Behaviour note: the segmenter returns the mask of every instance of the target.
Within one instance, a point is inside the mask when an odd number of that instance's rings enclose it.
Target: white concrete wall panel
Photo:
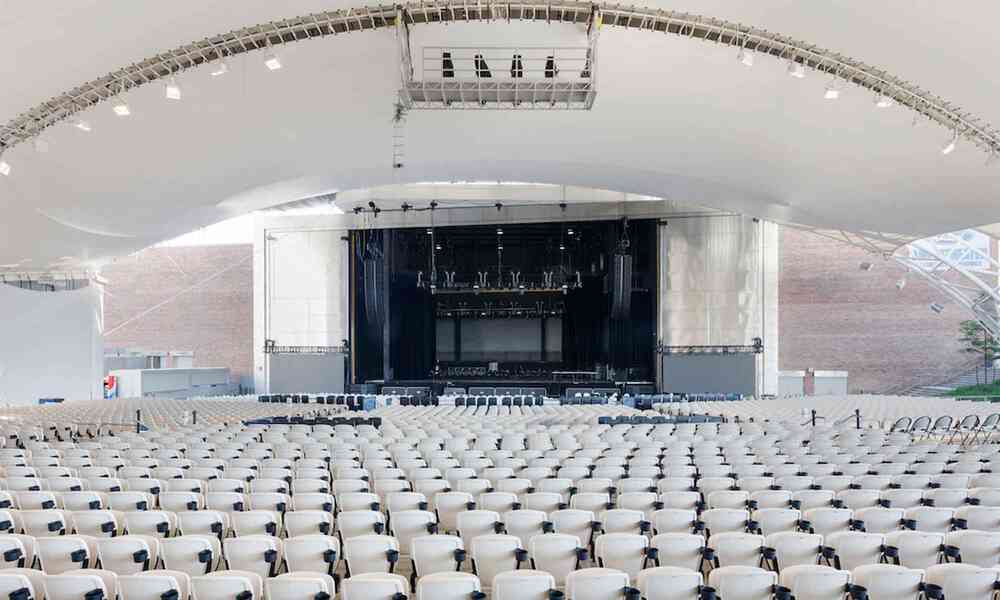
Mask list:
[[[0,404],[24,405],[37,403],[39,398],[60,397],[68,400],[93,400],[103,398],[103,319],[102,292],[94,285],[73,291],[47,292],[31,291],[0,283],[0,314],[5,315],[0,324],[0,336],[4,341],[0,346]]]

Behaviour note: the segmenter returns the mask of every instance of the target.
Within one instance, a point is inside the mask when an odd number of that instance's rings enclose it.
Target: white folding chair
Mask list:
[[[882,600],[916,600],[921,597],[924,580],[924,571],[890,564],[876,564],[874,565],[861,565],[852,570],[854,585],[860,586],[867,591],[867,597]]]
[[[377,572],[386,573],[392,573],[399,558],[399,545],[395,538],[389,536],[372,534],[352,537],[344,540],[343,545],[343,554],[348,576],[357,574]]]
[[[565,590],[566,600],[622,600],[624,590],[629,587],[630,578],[625,572],[609,568],[589,568],[572,572],[567,576]]]

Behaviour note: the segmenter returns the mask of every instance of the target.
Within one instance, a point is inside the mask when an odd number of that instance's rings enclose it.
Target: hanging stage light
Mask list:
[[[474,63],[475,73],[477,78],[491,78],[491,73],[485,60],[481,54],[476,54],[474,58]]]
[[[523,66],[522,57],[520,54],[514,54],[512,59],[510,72],[511,78],[523,78],[524,74],[524,70]]]
[[[181,100],[182,96],[181,89],[177,82],[175,77],[170,77],[170,78],[165,86],[165,97],[170,100]]]
[[[223,58],[214,63],[210,75],[214,77],[222,76],[228,72],[229,68],[227,60]]]
[[[122,117],[128,116],[131,114],[130,109],[128,105],[124,100],[119,98],[113,107],[113,111],[117,116]]]
[[[451,56],[451,52],[442,52],[442,78],[454,78],[455,74],[455,70],[454,63]]]
[[[272,71],[278,70],[282,68],[282,64],[278,56],[272,50],[269,55],[266,59],[264,63],[267,68]]]
[[[956,130],[950,140],[941,150],[941,155],[947,155],[953,152],[956,148],[959,137],[958,133]]]
[[[557,77],[559,71],[556,65],[554,56],[547,56],[544,69],[544,78],[553,78]]]

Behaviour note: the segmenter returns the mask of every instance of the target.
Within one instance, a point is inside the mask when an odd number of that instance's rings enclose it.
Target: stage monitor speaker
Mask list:
[[[617,320],[627,320],[630,315],[630,311],[632,284],[632,270],[633,256],[626,254],[616,253],[613,258],[611,275],[612,279],[611,291],[612,295],[611,310],[611,318]]]

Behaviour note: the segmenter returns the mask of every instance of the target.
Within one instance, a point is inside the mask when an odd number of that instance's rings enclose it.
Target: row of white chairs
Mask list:
[[[802,571],[857,573],[888,563],[901,569],[974,573],[983,568],[996,568],[999,532],[958,531],[947,535],[904,531],[885,535],[859,532],[840,532],[828,536],[786,532],[764,536],[742,533],[718,533],[707,540],[692,534],[661,534],[651,539],[635,534],[603,534],[596,540],[594,565],[638,581],[668,569],[693,574],[708,573],[710,584],[720,573],[765,571],[784,580]],[[283,540],[262,535],[223,540],[220,562],[215,560],[219,540],[211,536],[187,536],[162,540],[137,535],[97,540],[82,535],[35,539],[29,551],[18,536],[0,536],[0,550],[6,563],[2,573],[16,572],[35,579],[62,574],[101,569],[103,579],[157,574],[182,575],[179,579],[249,573],[252,582],[304,572],[327,583],[326,589],[335,591],[339,544],[330,536],[308,536]],[[488,534],[473,539],[470,548],[471,568],[476,577],[493,584],[480,589],[505,597],[498,587],[499,576],[531,567],[530,573],[544,573],[550,585],[542,591],[565,589],[570,598],[590,598],[586,593],[574,591],[574,581],[595,569],[581,565],[588,559],[577,537],[550,533],[531,538],[528,550],[515,535]],[[411,585],[435,580],[462,570],[466,555],[461,537],[430,534],[412,539],[408,553],[412,566]],[[343,544],[346,580],[366,574],[392,574],[401,557],[398,540],[388,536],[371,535],[352,538]],[[37,553],[39,570],[32,573],[25,553]],[[956,563],[964,566],[943,568],[942,563]],[[262,591],[259,584],[251,588],[259,595]],[[404,584],[405,579],[389,578]],[[673,594],[681,591],[670,585]]]

